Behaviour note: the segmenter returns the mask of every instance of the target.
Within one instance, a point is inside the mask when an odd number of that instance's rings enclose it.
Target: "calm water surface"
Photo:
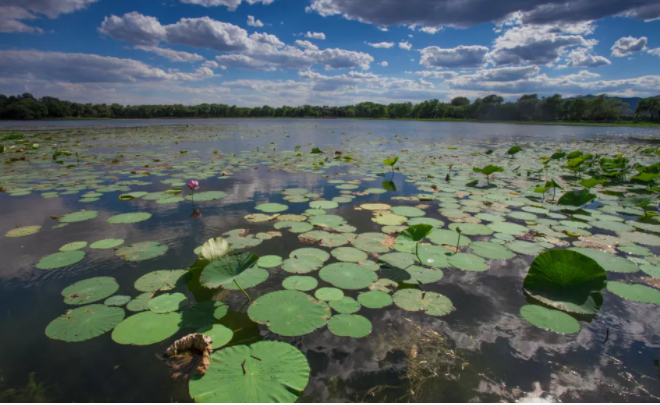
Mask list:
[[[202,190],[224,190],[228,198],[199,204],[204,217],[193,219],[189,202],[163,206],[147,200],[118,201],[118,192],[105,193],[97,203],[79,203],[81,193],[46,199],[36,192],[19,198],[0,193],[0,233],[18,226],[43,225],[41,232],[27,237],[0,239],[0,393],[9,388],[25,388],[31,372],[48,400],[66,402],[147,402],[190,401],[187,382],[171,379],[165,365],[157,358],[175,338],[147,347],[122,346],[113,342],[110,333],[83,342],[67,343],[50,339],[43,333],[48,323],[69,309],[59,292],[76,281],[98,276],[113,276],[121,286],[117,294],[136,296],[133,284],[141,275],[155,270],[188,268],[195,259],[194,248],[232,229],[247,228],[252,234],[273,230],[272,224],[250,223],[243,218],[262,202],[279,202],[291,206],[287,213],[304,213],[309,204],[283,201],[282,188],[305,188],[329,200],[341,193],[329,180],[344,173],[343,180],[359,180],[365,176],[347,173],[352,167],[331,167],[325,174],[270,172],[268,165],[255,163],[223,180],[213,176],[201,181]],[[494,401],[536,397],[566,401],[614,401],[657,402],[660,392],[660,312],[657,306],[606,299],[597,319],[582,323],[580,334],[564,336],[533,327],[519,317],[519,308],[528,303],[522,292],[522,281],[534,256],[517,255],[513,260],[493,261],[488,271],[477,273],[446,269],[442,281],[424,286],[449,297],[457,310],[442,318],[402,310],[393,305],[380,310],[363,308],[358,312],[372,321],[374,331],[366,338],[356,339],[337,337],[324,328],[299,338],[281,338],[261,326],[258,333],[262,339],[286,341],[303,351],[311,366],[311,380],[299,402],[392,401]],[[0,122],[0,127],[22,126],[31,133],[48,130],[67,131],[72,139],[86,142],[92,130],[117,137],[89,141],[88,154],[134,154],[167,153],[178,156],[179,150],[188,149],[187,160],[196,160],[201,171],[217,149],[220,155],[262,149],[292,150],[294,146],[341,147],[358,139],[365,140],[364,153],[419,148],[438,142],[570,142],[574,139],[597,142],[603,139],[621,143],[633,142],[628,137],[659,136],[659,130],[628,128],[574,127],[491,124],[342,120],[233,120],[66,121],[17,123]],[[39,270],[34,267],[41,257],[56,252],[64,243],[105,239],[122,238],[127,244],[145,241],[160,241],[170,248],[164,256],[142,262],[127,262],[114,257],[114,250],[89,250],[83,261],[57,270]],[[425,338],[419,336],[419,330],[438,332],[461,359],[450,358],[420,385],[413,388],[410,371],[418,367],[410,353],[412,343],[424,351]],[[380,232],[382,226],[371,221],[371,213],[353,208],[368,202],[391,202],[391,196],[413,196],[419,194],[416,186],[395,174],[396,193],[363,195],[328,212],[342,216],[357,229],[356,233]],[[258,255],[278,255],[286,258],[293,249],[306,246],[294,234],[282,229],[283,236],[269,240],[249,250]],[[49,217],[91,208],[101,213],[96,219],[51,229],[57,222]],[[281,281],[291,274],[273,269],[267,281],[249,290],[253,298],[281,288]],[[104,221],[114,214],[145,211],[155,214],[149,221],[112,226]],[[245,297],[239,292],[231,292],[226,299],[232,312],[246,312]],[[131,187],[131,191],[164,191],[170,187],[156,179],[142,177],[151,185]],[[188,132],[224,134],[222,139],[187,142]],[[95,165],[93,169],[124,180],[130,178],[130,172],[116,173]],[[148,144],[130,145],[133,136],[150,137]],[[362,182],[361,189],[380,187],[381,179]],[[118,127],[152,126],[147,134]],[[432,207],[427,216],[447,221]],[[391,336],[402,337],[409,345],[398,345]],[[369,137],[384,140],[369,145]],[[200,298],[188,292],[191,302]],[[401,206],[420,204],[401,201]],[[168,134],[160,141],[157,133]],[[355,299],[358,292],[346,292]],[[191,331],[179,331],[177,338]],[[319,287],[329,285],[320,280]]]

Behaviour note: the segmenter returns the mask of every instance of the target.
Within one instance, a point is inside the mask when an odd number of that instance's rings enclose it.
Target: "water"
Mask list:
[[[271,223],[249,223],[243,218],[262,202],[277,202],[289,205],[288,214],[303,214],[309,204],[284,201],[281,189],[303,187],[329,200],[342,194],[329,179],[360,180],[366,175],[349,173],[355,166],[337,166],[321,169],[325,175],[307,172],[269,171],[268,160],[287,170],[295,169],[271,156],[299,145],[309,150],[310,144],[324,150],[342,149],[361,163],[382,152],[409,150],[421,155],[451,145],[463,148],[490,142],[524,142],[550,149],[580,140],[586,145],[609,142],[608,149],[624,148],[635,137],[659,136],[659,131],[652,129],[352,120],[234,120],[65,121],[22,123],[28,133],[79,140],[85,156],[98,155],[93,164],[66,169],[51,163],[50,156],[38,170],[56,167],[57,180],[88,171],[108,185],[118,180],[142,180],[153,184],[129,186],[131,191],[164,191],[170,186],[159,182],[174,173],[233,172],[227,179],[218,179],[219,174],[200,180],[203,190],[224,190],[228,198],[199,204],[203,218],[191,218],[190,202],[164,206],[138,198],[127,203],[116,198],[122,192],[107,192],[95,203],[79,203],[82,194],[100,186],[82,181],[85,191],[44,199],[38,190],[20,198],[0,193],[0,231],[5,232],[17,226],[43,225],[41,232],[21,238],[3,238],[0,247],[0,372],[3,389],[25,387],[31,372],[44,387],[47,400],[62,402],[144,402],[190,401],[187,382],[170,378],[167,367],[157,358],[175,339],[193,331],[183,331],[160,343],[144,347],[122,346],[112,341],[110,333],[83,342],[69,343],[50,339],[43,333],[48,323],[72,307],[62,303],[61,290],[77,281],[98,276],[113,276],[121,286],[117,294],[138,295],[132,284],[142,275],[155,270],[188,268],[195,259],[194,248],[232,229],[247,228],[253,234],[274,230]],[[282,338],[260,326],[261,338],[289,342],[304,353],[311,367],[310,381],[299,402],[386,401],[454,402],[511,400],[536,396],[560,401],[617,401],[656,402],[660,396],[659,367],[660,318],[657,306],[625,301],[608,293],[597,318],[583,323],[578,335],[561,335],[535,328],[519,316],[520,307],[528,303],[522,292],[522,281],[534,256],[519,255],[508,261],[491,261],[487,272],[471,272],[445,268],[442,281],[424,285],[424,290],[437,292],[449,297],[457,310],[441,318],[403,310],[394,305],[381,309],[362,308],[359,313],[372,321],[373,329],[369,337],[357,339],[335,336],[325,327],[301,337]],[[67,242],[120,238],[129,243],[157,240],[170,248],[164,256],[142,262],[126,262],[114,256],[114,251],[86,249],[85,259],[71,266],[48,271],[34,268],[40,258],[55,252]],[[408,197],[421,193],[398,172],[393,180],[398,190],[394,193],[361,195],[327,213],[342,216],[361,233],[382,231],[367,211],[356,211],[353,207],[374,202],[413,206],[421,202],[392,201],[391,196]],[[281,235],[248,250],[260,256],[277,255],[286,258],[293,249],[310,246],[299,241],[297,235],[283,229]],[[100,211],[99,218],[51,230],[58,222],[50,218],[83,209]],[[280,288],[288,273],[275,268],[265,282],[247,290],[253,299]],[[153,212],[153,218],[136,224],[110,225],[105,220],[112,215],[138,211]],[[268,155],[246,154],[242,163],[213,165],[214,159],[258,148]],[[226,299],[231,311],[246,312],[246,298],[239,292],[230,292]],[[20,161],[0,171],[2,177],[30,173]],[[440,365],[430,371],[418,362],[433,352]],[[363,181],[358,191],[381,186],[382,177]],[[439,214],[434,200],[426,211],[428,217],[450,222]],[[165,176],[131,177],[131,171],[162,172]],[[165,170],[152,161],[150,169],[140,166],[153,158],[168,160]],[[115,165],[108,160],[117,155],[134,156]],[[615,274],[612,279],[633,280],[632,276]],[[194,169],[175,169],[192,161]],[[201,298],[184,289],[191,301]],[[354,299],[360,291],[344,291]],[[46,180],[25,178],[25,184]],[[414,343],[418,357],[409,356]],[[319,279],[319,287],[331,285]],[[44,153],[48,141],[41,141]],[[441,341],[446,347],[431,345]]]

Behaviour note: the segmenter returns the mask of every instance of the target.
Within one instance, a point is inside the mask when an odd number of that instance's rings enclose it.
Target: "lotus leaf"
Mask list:
[[[533,325],[540,328],[563,334],[573,334],[579,332],[580,326],[577,320],[571,316],[563,312],[547,308],[537,305],[525,305],[519,310],[522,317]]]
[[[117,343],[127,345],[135,345],[139,346],[155,344],[169,338],[179,331],[181,321],[182,317],[181,313],[175,312],[160,314],[150,311],[146,311],[131,316],[125,319],[116,326],[112,333],[112,339]]]
[[[344,337],[361,338],[370,334],[372,329],[372,324],[368,319],[360,315],[343,314],[339,314],[332,317],[328,323],[328,329],[335,335]]]
[[[454,310],[451,300],[445,296],[434,292],[425,292],[415,289],[403,289],[394,293],[393,300],[397,306],[407,311],[425,311],[426,315],[441,316],[446,315]]]
[[[319,275],[321,279],[333,285],[337,288],[351,290],[365,288],[374,283],[378,278],[375,272],[355,263],[340,262],[331,264],[324,267],[320,270]]]
[[[63,315],[52,321],[47,327],[45,333],[49,338],[69,342],[77,342],[87,340],[101,335],[111,330],[124,319],[125,314],[124,309],[97,304],[90,305],[69,310]]]
[[[266,294],[254,300],[248,309],[248,316],[255,322],[266,325],[272,332],[284,336],[300,336],[310,333],[326,324],[331,315],[330,310],[326,305],[303,292],[292,290],[283,290]]]
[[[152,259],[165,254],[168,248],[159,242],[151,241],[146,242],[141,242],[123,247],[116,251],[115,255],[129,261],[142,261]]]
[[[119,286],[113,277],[95,277],[89,279],[83,280],[75,283],[65,288],[61,293],[64,298],[64,302],[71,305],[78,305],[89,304],[106,298],[118,291]]]

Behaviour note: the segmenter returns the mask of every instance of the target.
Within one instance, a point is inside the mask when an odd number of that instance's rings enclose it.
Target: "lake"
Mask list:
[[[0,239],[0,397],[4,402],[45,400],[55,402],[189,402],[193,400],[295,399],[299,402],[431,402],[506,401],[657,402],[660,398],[660,225],[653,217],[658,208],[652,167],[658,162],[657,129],[363,120],[210,119],[206,120],[155,120],[0,122],[4,164],[0,173]],[[277,382],[251,397],[231,383],[215,361],[204,377],[173,378],[171,365],[160,357],[179,337],[212,329],[217,357],[231,366],[237,382],[268,366],[298,383]],[[577,258],[553,260],[575,273],[593,267],[592,280],[608,279],[563,307],[556,296],[523,284],[535,257],[570,248]],[[212,269],[200,249],[210,238],[224,237],[246,262],[254,253],[260,260],[235,277],[240,266]],[[400,233],[415,223],[432,227],[419,245]],[[559,197],[572,191],[585,201],[567,206]],[[238,351],[265,348],[238,362]],[[497,167],[488,177],[473,168]],[[194,194],[186,185],[192,178],[200,183]],[[539,191],[551,179],[558,186]],[[398,156],[392,168],[382,163]]]

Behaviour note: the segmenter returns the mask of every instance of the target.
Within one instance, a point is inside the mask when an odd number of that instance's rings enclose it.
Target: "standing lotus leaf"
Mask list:
[[[558,249],[544,252],[533,261],[523,284],[524,291],[534,298],[545,304],[564,311],[569,312],[588,314],[595,314],[602,304],[603,300],[600,290],[605,287],[607,279],[606,271],[593,259],[580,253],[570,250]]]
[[[192,378],[189,384],[190,395],[195,402],[210,403],[290,403],[295,402],[308,384],[310,373],[310,368],[303,353],[287,343],[271,341],[256,342],[250,346],[233,346],[214,352],[211,358],[211,365],[204,376],[196,376]]]
[[[331,315],[330,309],[325,304],[302,292],[293,290],[283,290],[269,293],[260,297],[253,302],[248,309],[248,315],[254,322],[266,325],[274,333],[284,336],[300,336],[310,333],[326,324]]]
[[[558,204],[561,205],[575,206],[579,207],[584,205],[596,198],[596,195],[590,193],[588,189],[582,189],[570,191],[566,193],[558,200]]]

